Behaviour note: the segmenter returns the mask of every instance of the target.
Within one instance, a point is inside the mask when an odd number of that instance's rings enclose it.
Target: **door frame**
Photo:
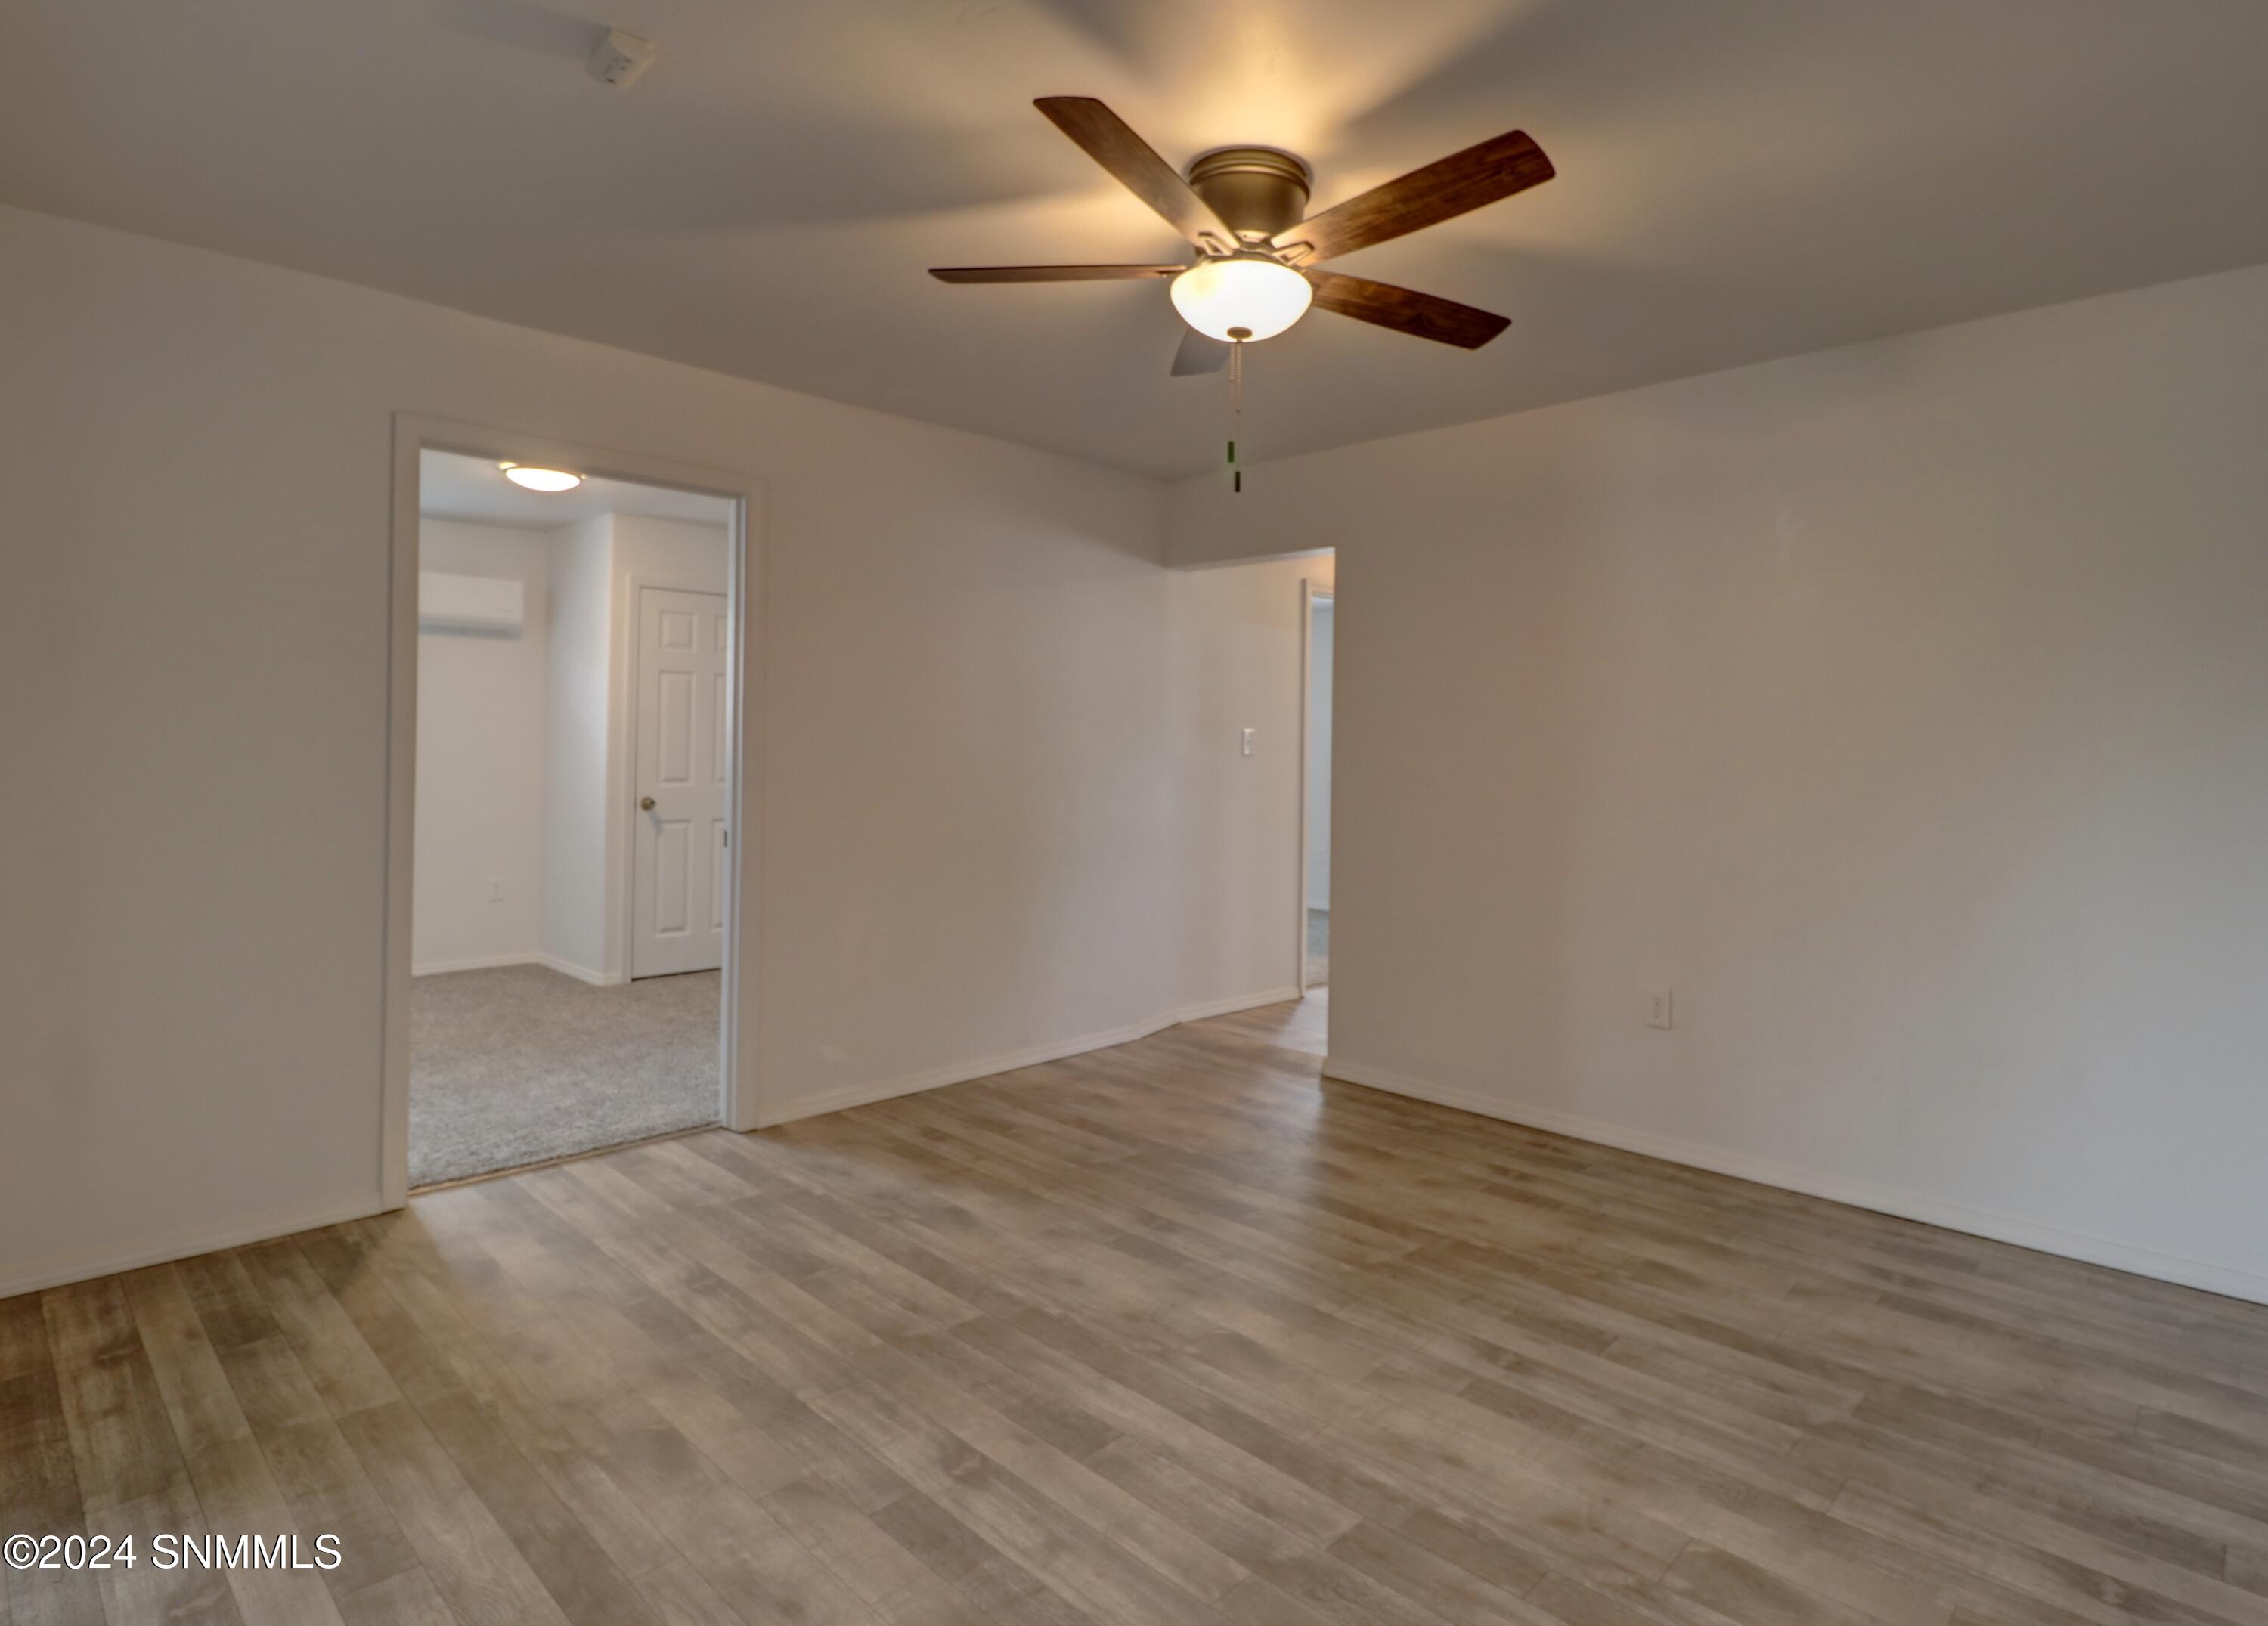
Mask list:
[[[1335,585],[1309,578],[1302,579],[1300,632],[1299,806],[1297,861],[1297,982],[1302,1000],[1309,991],[1308,976],[1307,869],[1311,828],[1309,773],[1311,749],[1313,655],[1313,629],[1317,600],[1335,604]],[[1334,674],[1336,668],[1336,630],[1334,627]]]
[[[635,981],[637,928],[637,747],[642,722],[638,680],[642,629],[642,593],[650,588],[710,596],[711,589],[682,587],[638,576],[624,578],[625,592],[631,607],[622,648],[615,652],[625,665],[624,717],[620,720],[626,748],[622,755],[624,785],[622,795],[630,807],[615,857],[622,879],[619,952],[624,985]],[[729,853],[738,831],[732,816],[732,798],[727,785],[727,906],[729,911],[731,875]],[[727,702],[733,687],[733,650],[727,649]],[[727,600],[728,622],[732,599],[728,574]]]
[[[420,453],[428,449],[575,469],[590,475],[682,489],[724,498],[733,505],[728,539],[727,739],[733,756],[725,793],[730,846],[719,1026],[719,1122],[742,1133],[758,1126],[761,1093],[754,1033],[762,999],[759,939],[762,829],[753,813],[760,808],[763,665],[748,658],[762,636],[762,485],[751,476],[632,452],[584,445],[533,433],[397,411],[393,421],[387,723],[383,866],[386,907],[381,956],[380,1197],[383,1210],[401,1209],[408,1199],[409,1010],[416,748]]]

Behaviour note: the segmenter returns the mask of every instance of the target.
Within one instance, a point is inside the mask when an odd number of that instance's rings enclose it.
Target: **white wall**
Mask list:
[[[608,904],[608,875],[615,849],[610,821],[615,793],[612,779],[613,516],[604,514],[549,533],[551,562],[548,697],[542,811],[544,850],[540,938],[541,955],[555,968],[600,983],[618,980],[617,929]]]
[[[421,974],[525,960],[537,953],[541,933],[541,845],[547,670],[547,546],[541,533],[425,519],[420,525],[421,569],[458,575],[515,579],[524,584],[526,620],[518,635],[420,630],[418,661],[418,765],[412,967]],[[504,899],[490,898],[491,881],[503,883]]]
[[[1307,791],[1306,903],[1310,909],[1329,909],[1330,836],[1330,795],[1332,764],[1332,688],[1335,618],[1333,600],[1317,600],[1314,607],[1310,644]]]
[[[1177,558],[1233,557],[1254,533],[1345,550],[1352,637],[1338,641],[1333,1042],[1344,1071],[2240,1290],[2268,1275],[2257,1176],[2268,1041],[2252,1016],[2268,966],[2268,713],[2261,627],[2268,603],[2268,273],[2256,270],[1299,460],[1227,509],[1197,487],[1174,493]],[[1197,920],[1241,902],[1208,845],[1237,847],[1221,810],[1270,811],[1182,743],[1226,720],[1174,673],[1213,666],[1180,577],[1160,570],[1164,504],[1148,481],[241,261],[0,209],[0,301],[20,313],[0,375],[0,732],[26,771],[0,776],[0,823],[39,856],[0,872],[0,1292],[370,1210],[377,1205],[391,419],[401,408],[742,471],[763,489],[760,927],[741,1063],[776,1115],[813,1110],[1120,1034],[1267,981],[1266,936]],[[1675,983],[1680,1027],[1638,1028],[1637,987]],[[1205,612],[1221,638],[1274,636],[1264,621]]]
[[[1172,669],[1179,761],[1174,794],[1185,827],[1185,847],[1171,869],[1175,880],[1174,974],[1177,1008],[1197,1011],[1244,996],[1297,997],[1300,911],[1300,798],[1302,581],[1331,582],[1334,561],[1322,555],[1179,573],[1173,579]],[[1254,755],[1241,754],[1241,729],[1255,729]]]
[[[1350,587],[1338,667],[1331,1056],[1334,1073],[2141,1270],[2268,1299],[2268,295],[2265,268],[1946,329],[1284,463],[1233,502],[1196,482],[1176,491],[1176,557],[1215,559],[1270,544],[1334,544]],[[1676,1028],[1641,1026],[1638,994],[1674,985]]]
[[[636,604],[630,601],[632,588],[648,586],[724,594],[729,587],[729,537],[723,527],[671,519],[628,514],[614,516],[614,559],[617,593],[617,619],[634,626]]]
[[[0,597],[0,713],[17,771],[0,777],[0,819],[39,858],[8,867],[0,901],[0,1292],[313,1223],[378,1206],[391,416],[399,408],[743,472],[763,489],[762,846],[759,1005],[744,1011],[742,1067],[773,1114],[801,1111],[1142,1027],[1168,1010],[1166,882],[1179,852],[1165,677],[1167,594],[1158,486],[1074,461],[188,248],[22,211],[0,210],[0,303],[17,313],[0,378],[0,540],[10,590]]]

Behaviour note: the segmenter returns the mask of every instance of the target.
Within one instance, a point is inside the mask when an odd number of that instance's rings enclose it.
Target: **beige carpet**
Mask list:
[[[509,1168],[714,1122],[718,1120],[719,974],[711,972],[650,979],[612,988],[594,987],[540,966],[518,966],[419,977],[412,981],[409,1175],[412,1185],[425,1185]]]

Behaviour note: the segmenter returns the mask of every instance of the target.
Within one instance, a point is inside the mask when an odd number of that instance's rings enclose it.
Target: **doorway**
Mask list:
[[[421,432],[404,421],[397,458],[394,743],[391,771],[384,1188],[393,1203],[410,1190],[752,1117],[736,1088],[734,939],[746,841],[735,826],[743,752],[738,680],[749,495],[731,481],[608,454],[526,446],[517,460],[483,430]]]
[[[1330,937],[1330,798],[1332,763],[1332,685],[1335,618],[1335,590],[1311,579],[1302,584],[1302,664],[1303,727],[1299,939],[1301,992],[1325,987],[1329,982]]]

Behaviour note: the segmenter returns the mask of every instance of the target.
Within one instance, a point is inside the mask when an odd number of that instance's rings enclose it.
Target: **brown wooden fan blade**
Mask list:
[[[1034,105],[1106,170],[1193,243],[1208,234],[1231,246],[1238,239],[1213,210],[1164,159],[1101,100],[1080,97],[1039,98]]]
[[[1304,272],[1314,288],[1314,306],[1407,334],[1470,349],[1485,345],[1510,325],[1509,319],[1440,298],[1392,285],[1327,270],[1314,269]]]
[[[1230,356],[1230,344],[1212,339],[1193,328],[1186,328],[1170,368],[1170,375],[1177,377],[1219,372],[1226,365]]]
[[[931,276],[948,283],[991,283],[1152,279],[1173,276],[1188,268],[1181,264],[1082,265],[974,267],[931,269]]]
[[[1385,183],[1278,233],[1272,241],[1280,248],[1304,242],[1312,246],[1314,261],[1345,254],[1447,220],[1550,180],[1556,173],[1549,158],[1525,133],[1512,130]]]

